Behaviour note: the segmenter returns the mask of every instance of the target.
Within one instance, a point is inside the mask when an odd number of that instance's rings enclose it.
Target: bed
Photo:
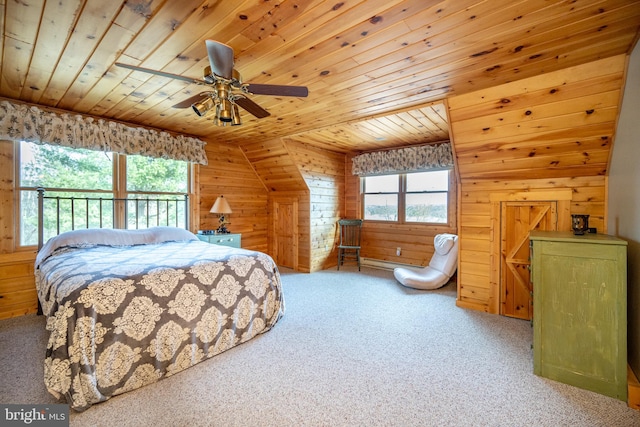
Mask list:
[[[279,272],[272,258],[264,253],[215,245],[200,241],[193,233],[177,227],[157,226],[142,230],[84,229],[65,232],[48,240],[38,252],[35,269],[38,298],[50,332],[44,367],[44,382],[49,392],[58,398],[64,398],[75,411],[82,411],[94,404],[165,378],[251,339],[271,329],[284,313],[284,302]]]

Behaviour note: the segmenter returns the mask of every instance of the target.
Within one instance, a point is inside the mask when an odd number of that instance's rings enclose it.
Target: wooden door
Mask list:
[[[274,200],[274,219],[273,217],[274,228],[273,239],[274,243],[275,261],[277,265],[294,269],[297,269],[297,253],[298,249],[297,232],[298,227],[297,222],[297,201],[290,199],[284,199],[280,200]]]
[[[532,294],[533,290],[530,280],[530,264],[529,233],[533,230],[544,230],[551,231],[557,229],[557,203],[553,201],[543,201],[539,202],[502,202],[501,222],[500,301],[500,314],[507,316],[530,320],[533,316],[532,303]]]

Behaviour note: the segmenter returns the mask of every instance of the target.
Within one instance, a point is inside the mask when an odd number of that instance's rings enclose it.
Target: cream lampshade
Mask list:
[[[216,200],[210,211],[212,213],[219,214],[219,226],[215,233],[225,234],[229,233],[225,225],[230,222],[226,221],[225,215],[232,213],[232,211],[226,199],[221,194]]]

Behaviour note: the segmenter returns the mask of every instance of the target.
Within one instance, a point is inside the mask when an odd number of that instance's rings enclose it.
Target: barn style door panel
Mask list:
[[[500,280],[500,314],[507,316],[528,320],[532,318],[532,287],[530,280],[529,233],[533,230],[556,230],[557,224],[557,203],[553,201],[542,201],[538,202],[502,202],[501,221]]]

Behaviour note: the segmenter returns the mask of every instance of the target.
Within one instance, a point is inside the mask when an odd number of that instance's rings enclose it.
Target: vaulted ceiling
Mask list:
[[[0,0],[0,27],[2,31],[0,97],[197,136],[205,139],[237,143],[284,137],[340,152],[355,152],[449,139],[445,98],[631,51],[637,37],[640,20],[640,0],[365,0],[206,0],[110,0]],[[190,108],[180,109],[171,107],[203,90],[200,85],[117,67],[118,62],[198,79],[209,62],[204,41],[211,38],[233,47],[236,67],[245,82],[308,86],[308,98],[254,95],[250,98],[272,114],[261,120],[242,110],[242,126],[218,127],[210,117],[198,117]]]

